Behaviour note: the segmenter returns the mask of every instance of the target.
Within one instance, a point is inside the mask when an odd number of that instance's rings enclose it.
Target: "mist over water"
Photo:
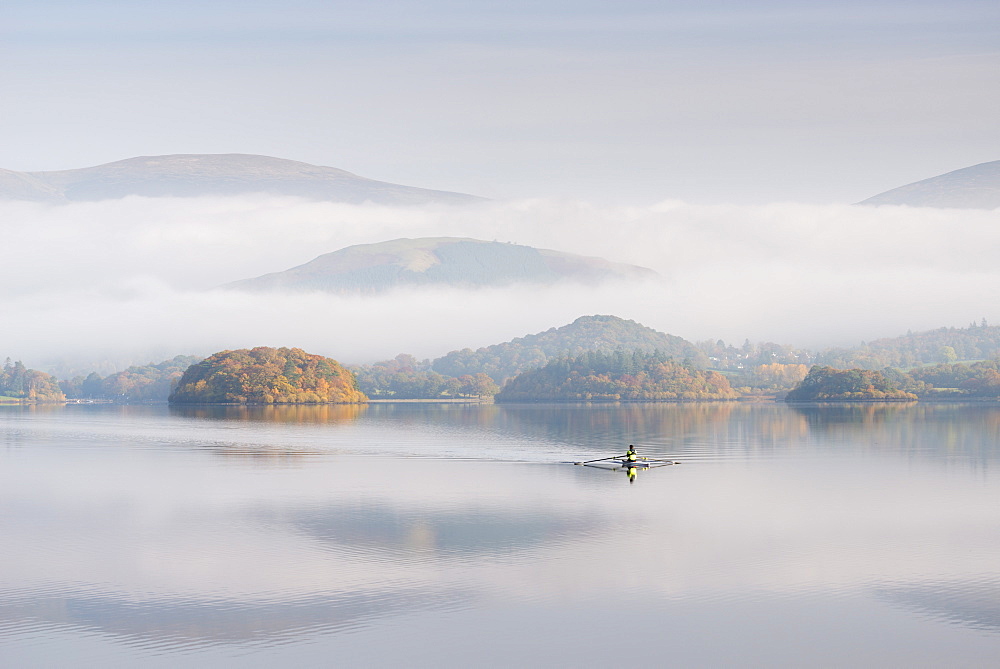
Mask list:
[[[0,352],[39,368],[71,361],[114,360],[118,365],[254,345],[298,346],[352,363],[391,357],[402,351],[433,358],[456,348],[483,346],[559,326],[585,314],[611,313],[687,339],[768,340],[804,346],[850,345],[878,337],[997,318],[995,297],[1000,293],[1000,211],[809,205],[785,203],[762,206],[694,205],[672,200],[645,207],[598,206],[582,202],[542,200],[490,203],[467,207],[396,207],[336,204],[262,195],[220,198],[141,198],[53,206],[22,202],[0,202],[0,230],[8,250],[0,267],[0,306],[7,322]],[[528,286],[479,290],[444,289],[406,290],[367,298],[311,294],[247,294],[217,289],[224,283],[287,269],[349,245],[425,236],[457,236],[512,242],[651,267],[662,280],[635,284]]]

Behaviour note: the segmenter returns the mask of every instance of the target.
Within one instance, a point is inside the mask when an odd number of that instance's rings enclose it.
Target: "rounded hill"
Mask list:
[[[484,372],[499,383],[526,370],[542,367],[555,358],[574,357],[590,352],[640,351],[646,353],[659,353],[696,367],[706,367],[707,358],[695,345],[680,337],[660,332],[633,321],[610,315],[581,316],[570,324],[475,350],[465,349],[451,352],[433,362],[433,371],[450,376]]]
[[[603,259],[516,244],[467,238],[436,237],[411,239],[405,238],[370,244],[355,245],[322,255],[305,264],[287,270],[227,284],[224,288],[252,292],[284,291],[289,292],[319,291],[343,294],[372,294],[405,287],[447,286],[465,288],[499,287],[520,284],[550,284],[566,281],[595,284],[611,280],[649,280],[658,276],[653,270]]]
[[[172,403],[298,404],[309,403],[353,403],[366,402],[367,398],[358,388],[355,376],[335,360],[294,348],[254,348],[219,352],[191,366],[185,371],[168,400]]]

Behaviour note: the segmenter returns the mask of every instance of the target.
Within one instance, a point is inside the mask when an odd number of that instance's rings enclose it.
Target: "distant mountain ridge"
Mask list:
[[[917,207],[992,209],[1000,207],[1000,161],[992,161],[957,170],[899,187],[874,196],[857,204],[863,205],[905,205]]]
[[[516,284],[551,284],[566,280],[594,284],[613,279],[649,280],[658,276],[652,269],[613,262],[601,258],[581,256],[509,243],[483,241],[469,238],[435,237],[431,238],[399,239],[379,243],[350,246],[318,257],[303,265],[284,271],[226,284],[223,288],[254,292],[277,291],[320,291],[347,294],[373,294],[401,287],[448,286],[469,288],[506,286]]]
[[[23,172],[0,170],[0,199],[28,200],[55,203],[117,199],[132,195],[151,197],[229,196],[253,193],[265,193],[318,200],[360,204],[366,202],[395,205],[412,205],[434,203],[465,204],[485,200],[472,195],[411,187],[368,179],[337,168],[318,166],[291,160],[248,154],[179,154],[137,157],[92,167],[59,171]]]

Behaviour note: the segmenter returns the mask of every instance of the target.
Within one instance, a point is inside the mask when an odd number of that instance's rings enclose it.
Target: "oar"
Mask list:
[[[610,457],[602,458],[588,461],[580,462],[575,462],[574,465],[583,465],[598,462],[617,459],[624,456],[612,456]]]

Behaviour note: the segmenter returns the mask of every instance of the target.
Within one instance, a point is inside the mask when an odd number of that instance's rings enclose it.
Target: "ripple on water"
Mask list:
[[[917,583],[895,582],[883,583],[875,586],[874,591],[878,597],[896,606],[910,610],[925,618],[992,633],[1000,633],[1000,578],[995,574],[984,574],[963,579],[929,580]]]
[[[287,643],[307,636],[360,629],[376,619],[426,610],[450,611],[467,607],[474,595],[461,589],[402,587],[397,584],[393,588],[382,589],[372,586],[360,590],[299,596],[246,599],[171,597],[164,594],[144,598],[109,591],[101,593],[71,588],[52,587],[20,592],[0,591],[0,639],[18,637],[23,641],[34,637],[43,639],[59,632],[104,636],[152,654],[186,651],[212,646],[267,646]]]

